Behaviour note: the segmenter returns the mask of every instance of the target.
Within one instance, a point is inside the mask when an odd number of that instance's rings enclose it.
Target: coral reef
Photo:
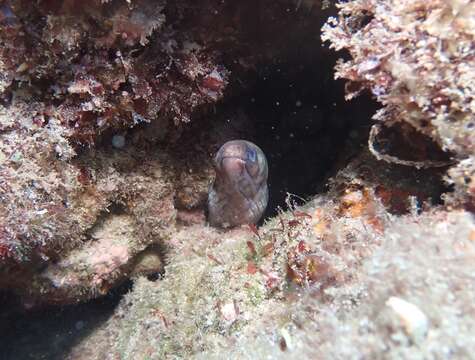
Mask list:
[[[88,158],[86,166],[81,158],[71,159],[75,152],[68,143],[66,130],[52,117],[46,126],[35,125],[36,112],[34,107],[16,102],[13,111],[5,111],[2,115],[2,124],[6,130],[1,137],[3,159],[1,168],[2,206],[1,268],[5,273],[1,280],[3,287],[11,287],[40,302],[69,302],[91,297],[100,286],[91,279],[107,274],[112,279],[111,260],[119,269],[156,239],[166,237],[174,218],[173,191],[164,179],[157,174],[145,177],[141,171],[125,174],[126,168],[118,169],[121,160],[133,164],[126,151]],[[118,245],[117,254],[108,251],[103,242]],[[100,252],[105,258],[95,260],[88,255],[98,252],[102,248]],[[106,292],[116,281],[110,281],[110,285],[103,287]],[[141,196],[147,196],[147,203],[140,202]],[[114,207],[122,207],[123,213],[114,211]],[[145,214],[154,214],[152,222]],[[126,179],[134,181],[132,187]],[[101,230],[105,225],[109,231]],[[74,277],[84,277],[80,281]]]
[[[46,112],[50,109],[56,113],[64,126],[71,130],[69,137],[82,144],[92,144],[106,129],[125,129],[140,123],[158,121],[166,126],[167,122],[189,122],[193,111],[220,98],[227,84],[227,71],[213,50],[201,47],[199,34],[210,34],[201,22],[177,33],[180,21],[187,22],[187,16],[179,3],[170,5],[167,11],[173,19],[166,22],[164,1],[115,1],[111,2],[95,1],[41,1],[32,5],[29,1],[5,1],[2,6],[4,32],[1,41],[2,49],[0,57],[3,97],[12,97],[19,89],[33,93],[37,98],[41,99]]]
[[[253,33],[262,15],[271,19],[263,29],[266,37],[282,24],[270,15],[278,13],[282,20],[289,5],[285,2],[262,8],[262,12],[255,13],[252,2],[236,5],[210,1],[194,5],[187,2],[142,1],[40,1],[35,3],[19,0],[1,1],[0,12],[0,70],[1,74],[0,155],[0,268],[2,272],[1,287],[15,291],[28,306],[43,303],[58,304],[83,301],[103,294],[129,276],[142,252],[156,245],[163,248],[176,225],[203,223],[207,188],[212,175],[209,157],[225,141],[234,138],[252,138],[252,125],[246,115],[235,109],[213,115],[217,102],[222,99],[226,88],[230,98],[250,85],[241,81],[256,73],[256,63],[265,60],[277,61],[284,51],[277,38],[264,42]],[[112,242],[121,246],[116,255],[87,262],[87,255],[104,248],[103,244]],[[300,25],[284,36],[290,40],[302,31]],[[285,24],[295,24],[293,19],[285,17]],[[107,224],[110,234],[99,229]],[[261,49],[259,53],[253,52],[258,43]]]
[[[449,173],[450,181],[456,186],[456,193],[467,194],[449,199],[455,204],[469,204],[473,207],[474,196],[469,189],[473,180],[469,174],[473,172],[473,155],[475,151],[475,136],[473,118],[474,105],[473,90],[475,61],[472,52],[475,36],[475,31],[470,19],[475,10],[475,3],[463,0],[439,1],[413,1],[356,0],[339,3],[339,15],[330,19],[323,29],[322,39],[330,41],[331,47],[339,50],[346,49],[352,58],[346,61],[340,60],[336,69],[336,77],[347,79],[347,98],[351,98],[367,88],[384,107],[373,117],[382,124],[374,127],[400,127],[407,124],[436,141],[445,150],[451,152],[456,159],[464,160]],[[417,166],[434,165],[433,152],[422,152],[423,161],[414,164]],[[414,135],[405,135],[414,142]]]
[[[473,1],[464,0],[350,0],[331,8],[330,1],[265,0],[257,2],[134,0],[39,0],[0,0],[0,287],[25,308],[74,304],[100,297],[132,278],[132,287],[106,321],[69,346],[69,359],[224,358],[466,358],[475,351],[472,335],[475,324],[474,251],[475,168],[473,119]],[[233,139],[248,139],[262,146],[269,161],[271,195],[285,197],[291,178],[309,199],[287,194],[286,204],[274,202],[265,223],[223,231],[206,225],[206,201],[213,172],[211,157],[224,142]],[[372,124],[360,118],[375,110],[369,100],[342,109],[343,91],[332,79],[333,55],[329,48],[319,48],[321,35],[334,49],[346,51],[346,59],[337,62],[336,76],[345,80],[348,101],[366,89],[381,105]],[[262,85],[270,74],[284,73],[278,81]],[[319,92],[297,92],[304,81]],[[256,99],[254,95],[277,84],[276,89]],[[274,171],[284,157],[292,166]],[[315,72],[300,71],[311,65]]]
[[[1,45],[0,184],[2,201],[0,205],[0,268],[3,274],[0,287],[11,289],[20,294],[26,304],[78,302],[102,294],[131,274],[141,253],[156,245],[163,247],[176,222],[187,217],[188,211],[201,220],[212,170],[208,156],[225,140],[241,134],[228,129],[204,132],[202,141],[185,140],[183,124],[190,122],[193,116],[203,122],[203,113],[221,98],[228,83],[228,75],[220,42],[221,18],[215,17],[210,21],[207,7],[192,9],[200,11],[190,14],[190,6],[179,3],[167,4],[161,1],[87,1],[42,1],[35,3],[14,0],[0,2]],[[88,255],[108,248],[105,244],[117,244],[117,251],[88,262]],[[228,28],[228,37],[240,30]],[[229,8],[213,4],[221,12]],[[109,231],[99,230],[105,225]],[[236,123],[247,122],[241,118]]]
[[[194,136],[183,134],[181,143],[175,148],[150,142],[140,130],[126,138],[124,147],[117,149],[112,142],[97,149],[83,150],[78,156],[68,142],[66,130],[52,116],[46,126],[39,126],[34,122],[37,114],[35,105],[16,102],[8,109],[4,109],[1,118],[2,129],[1,142],[2,165],[0,169],[1,207],[0,267],[4,275],[0,282],[2,287],[12,289],[23,297],[25,304],[55,303],[59,304],[82,301],[105,293],[142,267],[141,272],[159,272],[162,268],[162,261],[155,261],[156,266],[152,268],[138,264],[145,251],[161,257],[163,248],[181,220],[191,216],[204,223],[204,207],[213,170],[208,153],[215,151],[215,144],[243,133],[232,129],[211,131],[206,134],[204,142],[209,147],[195,148]]]
[[[70,359],[115,357],[126,358],[278,358],[296,357],[329,359],[351,357],[396,358],[400,357],[423,358],[445,353],[461,359],[474,350],[469,329],[474,326],[474,305],[473,268],[475,222],[470,214],[462,211],[449,213],[440,208],[419,215],[414,203],[406,215],[392,216],[376,194],[375,187],[383,183],[366,179],[364,164],[377,170],[388,167],[367,155],[357,160],[335,177],[331,190],[325,195],[317,196],[305,205],[280,214],[259,229],[244,228],[223,232],[197,225],[173,234],[165,278],[156,282],[141,278],[136,281],[133,289],[122,301],[112,317],[91,336],[73,348],[69,355]],[[393,166],[391,172],[406,171],[404,166]],[[392,175],[388,173],[385,185],[390,189]],[[423,171],[412,183],[424,180]],[[396,180],[400,188],[394,191],[398,196],[404,186]]]

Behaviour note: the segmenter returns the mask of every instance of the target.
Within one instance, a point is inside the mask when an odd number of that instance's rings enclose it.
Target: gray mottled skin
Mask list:
[[[267,185],[268,167],[266,158],[262,150],[251,142],[243,140],[232,140],[224,144],[217,153],[214,159],[214,165],[216,172],[216,177],[209,190],[208,199],[209,223],[213,226],[227,228],[245,224],[254,224],[259,221],[267,205],[268,199],[268,189]]]

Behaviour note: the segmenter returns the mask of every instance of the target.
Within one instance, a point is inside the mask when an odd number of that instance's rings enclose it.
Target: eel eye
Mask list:
[[[246,168],[250,176],[254,178],[258,175],[259,171],[259,165],[257,161],[257,153],[255,149],[249,148],[246,151],[246,157],[247,159],[246,164]]]
[[[247,148],[246,153],[247,160],[251,161],[252,162],[256,162],[257,158],[257,154],[255,149],[249,148]]]

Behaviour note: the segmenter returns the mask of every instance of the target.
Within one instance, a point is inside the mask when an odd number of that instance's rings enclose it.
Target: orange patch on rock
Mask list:
[[[330,228],[330,223],[328,219],[325,216],[322,209],[317,208],[314,214],[314,216],[315,222],[313,227],[314,231],[315,234],[319,237],[324,237],[325,234],[327,234]]]
[[[302,286],[306,286],[318,283],[322,286],[326,286],[335,281],[336,275],[335,271],[331,265],[327,260],[320,256],[315,255],[305,242],[301,241],[298,245],[292,248],[287,255],[287,280],[297,285]]]
[[[341,198],[340,208],[339,206],[338,212],[340,216],[346,216],[354,218],[362,218],[377,231],[381,233],[384,232],[384,228],[382,220],[377,215],[377,206],[375,202],[375,199],[367,188],[357,189],[350,189],[349,187]]]

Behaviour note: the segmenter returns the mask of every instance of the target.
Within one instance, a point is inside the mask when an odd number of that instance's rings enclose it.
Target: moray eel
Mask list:
[[[232,140],[221,146],[214,159],[214,164],[216,176],[210,187],[208,195],[208,219],[211,226],[227,228],[245,224],[254,224],[258,222],[266,208],[268,201],[268,189],[267,185],[268,167],[266,158],[262,150],[251,142],[243,140]]]

